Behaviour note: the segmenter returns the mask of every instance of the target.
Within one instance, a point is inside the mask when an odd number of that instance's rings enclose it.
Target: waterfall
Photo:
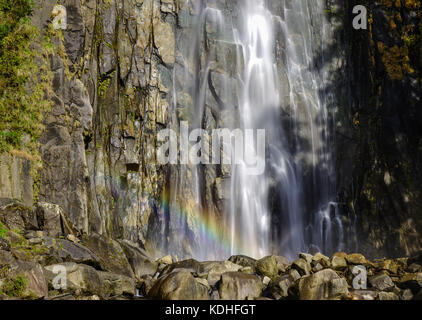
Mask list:
[[[269,151],[271,164],[279,170],[278,175],[285,175],[285,184],[294,183],[294,179],[288,171],[290,166],[288,156],[284,151],[283,145],[276,140],[283,135],[278,123],[281,119],[280,108],[280,98],[278,72],[274,56],[275,38],[273,23],[273,15],[265,6],[264,1],[247,0],[241,10],[239,25],[234,30],[234,40],[239,45],[238,60],[243,62],[238,65],[239,84],[238,88],[239,96],[239,103],[238,114],[241,128],[265,129],[268,135],[267,140],[271,147]],[[249,175],[247,165],[232,165],[230,221],[232,228],[231,233],[232,243],[235,237],[241,238],[236,252],[232,246],[231,254],[247,254],[254,257],[261,257],[269,253],[271,215],[268,203],[270,179],[268,171],[259,176]],[[250,145],[249,144],[248,148],[256,148]],[[292,200],[293,194],[288,200]]]
[[[259,155],[256,143],[250,143],[245,146],[246,151],[265,157],[266,171],[259,175],[250,175],[247,162],[213,165],[180,165],[172,176],[177,180],[171,188],[168,225],[174,239],[167,244],[168,251],[201,259],[223,258],[235,254],[244,254],[257,258],[273,253],[294,257],[301,251],[318,250],[328,254],[344,248],[344,233],[341,219],[335,199],[334,141],[332,135],[334,118],[328,107],[334,99],[325,88],[327,73],[324,52],[331,40],[332,31],[326,17],[326,5],[324,0],[240,0],[223,3],[203,0],[197,2],[194,8],[195,18],[190,21],[179,37],[189,44],[185,50],[180,44],[180,52],[173,76],[174,110],[190,120],[190,127],[209,130],[213,128],[250,129],[256,130],[265,128],[266,140],[265,155]],[[210,204],[209,179],[214,179],[222,196]],[[181,119],[172,119],[172,126],[181,131]]]
[[[331,135],[334,119],[328,108],[332,98],[325,88],[327,81],[327,68],[325,62],[325,48],[331,41],[332,31],[326,17],[326,6],[325,1],[298,0],[300,1],[282,1],[280,16],[276,17],[280,34],[279,42],[281,47],[281,90],[283,97],[281,107],[290,119],[284,127],[284,133],[290,137],[288,152],[290,156],[294,182],[282,183],[278,191],[282,198],[281,236],[279,251],[289,256],[293,256],[299,251],[317,250],[329,254],[343,245],[332,236],[342,228],[340,218],[330,215],[330,208],[335,205],[335,175],[333,159],[334,142]],[[291,206],[283,206],[290,196]],[[290,188],[294,188],[294,195],[291,194]],[[331,223],[333,218],[337,223]]]

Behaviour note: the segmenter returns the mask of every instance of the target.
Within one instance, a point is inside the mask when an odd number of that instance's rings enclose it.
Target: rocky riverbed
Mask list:
[[[301,299],[305,300],[336,299],[369,300],[409,300],[422,298],[422,253],[407,258],[368,260],[362,254],[337,252],[331,258],[319,253],[313,254],[299,253],[296,261],[290,261],[284,257],[272,255],[257,260],[244,256],[232,256],[226,261],[214,261],[200,262],[193,259],[177,261],[169,255],[155,260],[140,246],[125,240],[116,240],[95,234],[84,235],[77,232],[63,210],[58,205],[39,203],[32,209],[16,201],[0,200],[0,300],[19,299],[39,299],[60,300],[64,299],[89,300],[116,299],[194,299],[211,300],[228,299],[238,300],[253,299]]]

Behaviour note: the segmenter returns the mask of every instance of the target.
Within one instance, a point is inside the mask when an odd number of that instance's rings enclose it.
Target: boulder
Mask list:
[[[254,270],[252,271],[255,272],[255,267],[257,260],[254,259],[243,255],[234,255],[229,258],[229,262],[230,261],[238,265],[240,265],[244,267],[250,267]]]
[[[59,290],[63,290],[66,292],[71,292],[76,293],[76,295],[82,294],[91,295],[97,295],[103,298],[107,297],[107,291],[98,272],[92,267],[87,265],[70,262],[56,264],[44,267],[46,277],[51,288],[57,289],[57,285],[64,286]],[[63,276],[65,280],[65,284],[57,280],[59,276]]]
[[[331,260],[331,267],[335,270],[339,270],[347,268],[347,263],[344,257],[337,256],[333,256]]]
[[[301,276],[306,276],[310,274],[311,268],[310,263],[308,263],[305,259],[301,258],[293,262],[292,267],[294,269],[298,271]]]
[[[290,288],[294,283],[294,281],[290,275],[286,275],[279,277],[271,282],[269,285],[268,292],[270,293],[271,297],[277,300],[288,297]]]
[[[372,264],[361,254],[355,253],[354,253],[346,256],[345,257],[347,263],[353,265],[360,265],[367,266]]]
[[[403,300],[412,300],[413,298],[413,294],[411,290],[409,289],[405,289],[407,290],[403,290],[400,296],[400,299]]]
[[[331,267],[330,258],[326,256],[319,252],[318,252],[313,256],[312,261],[312,266],[315,267],[319,264],[320,265],[323,267]]]
[[[16,231],[22,234],[27,230],[38,230],[38,224],[36,215],[32,209],[19,202],[14,200],[8,201],[3,201],[0,209],[0,222],[4,224],[9,230]]]
[[[147,276],[143,276],[137,283],[136,287],[138,290],[138,294],[145,297],[146,296],[148,295],[149,291],[153,286],[155,282],[155,280],[149,275],[145,275]]]
[[[324,260],[328,261],[330,260],[329,257],[326,256],[319,252],[317,252],[312,258],[313,261],[321,262],[319,261]]]
[[[345,279],[340,277],[336,272],[330,269],[326,269],[305,277],[301,278],[299,281],[299,295],[301,300],[332,300],[341,299],[347,296],[348,292],[348,285]]]
[[[201,276],[205,276],[210,286],[214,286],[220,279],[222,274],[229,272],[236,272],[240,270],[242,266],[235,264],[230,261],[224,261],[220,262],[206,262],[200,263],[199,274]]]
[[[211,287],[208,281],[208,280],[201,278],[194,278],[196,281],[204,286],[209,290],[211,290]]]
[[[307,263],[311,264],[311,263],[313,259],[313,255],[306,253],[299,253],[299,258],[304,259]]]
[[[123,295],[134,296],[135,294],[135,280],[129,277],[108,272],[103,272],[99,271],[98,273],[102,283],[108,290],[108,295],[113,296],[119,296]]]
[[[91,250],[84,246],[80,244],[76,243],[63,239],[55,239],[48,237],[44,237],[44,246],[51,249],[55,252],[56,257],[63,262],[71,262],[87,264],[96,268],[99,268],[100,264],[99,259]]]
[[[294,285],[294,281],[290,275],[288,276],[283,276],[278,282],[278,287],[280,288],[280,292],[282,297],[287,297],[289,293],[289,289]]]
[[[300,273],[295,269],[291,269],[289,272],[289,275],[293,281],[296,281],[300,279],[301,277]]]
[[[373,287],[380,291],[383,291],[391,289],[394,287],[394,284],[392,280],[388,275],[384,274],[379,274],[369,278],[369,281],[372,286]]]
[[[324,268],[321,263],[313,261],[312,264],[312,271],[315,272],[319,271],[323,269],[324,269]]]
[[[63,209],[58,205],[50,203],[42,202],[38,202],[35,210],[40,230],[44,231],[47,235],[57,239],[60,236],[73,235],[77,235],[78,231],[73,224],[69,219]]]
[[[399,266],[394,260],[388,259],[383,261],[379,264],[379,268],[382,270],[388,271],[391,274],[397,274],[399,267]]]
[[[344,252],[337,252],[333,254],[333,258],[335,256],[343,258],[344,258],[348,255]]]
[[[229,272],[222,275],[220,284],[218,289],[220,298],[224,300],[237,300],[254,299],[260,297],[262,293],[263,288],[263,284],[261,279],[259,276],[251,275],[239,272]]]
[[[395,293],[391,292],[379,292],[378,295],[378,300],[400,300],[398,296]]]
[[[188,270],[177,270],[158,279],[148,293],[148,297],[152,299],[167,300],[208,300],[209,298],[208,288],[204,285],[198,282]]]
[[[200,272],[201,265],[197,260],[193,259],[187,259],[189,260],[185,260],[174,263],[170,265],[168,265],[162,270],[161,275],[169,274],[170,273],[174,271],[181,270],[187,270],[192,273],[195,274],[201,273]]]
[[[279,265],[277,259],[273,256],[268,256],[261,259],[256,262],[256,272],[262,276],[266,276],[272,279],[277,277],[279,273]]]
[[[23,275],[27,280],[26,287],[24,291],[24,295],[35,298],[43,298],[48,296],[48,285],[41,266],[40,264],[32,262],[18,262],[19,267],[16,272]]]
[[[275,256],[275,258],[277,261],[278,268],[278,272],[279,274],[284,273],[289,269],[290,265],[290,263],[288,259],[282,256]]]
[[[42,268],[40,264],[33,262],[20,261],[16,260],[17,261],[12,260],[10,256],[4,254],[2,260],[6,259],[9,266],[6,276],[2,281],[1,279],[0,287],[1,291],[5,292],[10,296],[31,299],[38,299],[48,297],[48,285]]]
[[[129,263],[133,270],[135,277],[139,279],[145,275],[154,275],[156,272],[158,267],[158,263],[153,261],[153,259],[149,256],[145,250],[126,240],[120,240],[119,242],[127,258]]]
[[[134,273],[126,257],[122,248],[118,242],[110,238],[109,238],[95,234],[83,237],[82,240],[83,245],[89,249],[98,257],[101,268],[105,271],[108,271],[113,273],[125,275],[134,278]]]

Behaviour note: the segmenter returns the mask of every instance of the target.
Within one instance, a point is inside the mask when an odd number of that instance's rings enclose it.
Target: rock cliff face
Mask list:
[[[347,67],[343,76],[341,96],[345,98],[340,105],[348,108],[341,107],[338,118],[337,139],[338,150],[344,150],[338,153],[339,200],[345,203],[347,213],[346,217],[353,222],[357,232],[356,237],[357,248],[371,256],[395,256],[408,254],[420,249],[422,229],[420,189],[421,185],[421,89],[422,9],[419,1],[391,1],[356,1],[344,2],[346,20],[343,29],[339,29],[339,33],[347,45],[343,45],[347,59]],[[363,3],[368,9],[368,30],[352,30],[352,6]]]
[[[204,60],[207,54],[217,61],[234,49],[214,47],[215,52],[205,50],[209,42],[215,41],[215,30],[207,30],[207,23],[201,24],[206,36],[197,39],[193,48],[192,35],[197,32],[194,28],[195,17],[202,6],[201,2],[168,0],[81,1],[65,0],[58,8],[56,1],[36,1],[31,21],[40,32],[40,38],[47,38],[53,49],[49,56],[52,81],[47,100],[52,102],[51,110],[45,114],[45,128],[39,140],[42,168],[34,175],[30,174],[31,160],[21,155],[4,154],[1,161],[1,197],[18,199],[29,205],[37,201],[59,204],[79,231],[85,234],[96,233],[118,239],[126,239],[155,251],[166,251],[175,238],[180,255],[191,255],[190,241],[184,239],[185,233],[197,238],[192,221],[199,212],[193,208],[186,209],[186,217],[168,216],[168,199],[171,195],[178,202],[194,197],[193,178],[189,166],[176,169],[159,165],[156,160],[157,132],[167,127],[177,130],[178,120],[191,120],[195,111],[187,77],[200,77],[199,70],[186,70],[186,65],[194,66],[197,58],[190,52],[195,52]],[[225,195],[222,188],[221,174],[214,165],[204,176],[208,212],[218,212]],[[211,130],[217,124],[211,110],[217,103],[211,96],[210,90],[221,90],[221,86],[214,89],[211,80],[207,95],[211,97],[205,120]],[[214,1],[214,6],[232,13],[231,4]],[[180,181],[179,176],[183,176],[183,186],[169,188],[169,184]],[[176,194],[169,195],[169,189],[175,190]]]
[[[167,126],[171,101],[171,81],[175,60],[175,34],[178,23],[178,14],[182,9],[188,15],[188,8],[181,9],[179,4],[171,1],[63,1],[67,16],[67,29],[51,31],[56,51],[51,57],[51,68],[54,74],[52,99],[55,103],[45,119],[46,129],[40,140],[43,167],[39,179],[39,200],[60,204],[78,229],[84,233],[94,232],[118,239],[126,239],[144,244],[148,239],[148,231],[160,206],[159,200],[163,189],[164,169],[156,165],[155,148],[157,130]],[[55,1],[38,1],[32,20],[44,33],[48,30]]]
[[[168,211],[169,197],[182,200],[195,197],[192,172],[188,166],[177,168],[159,165],[156,159],[157,133],[162,128],[178,129],[178,120],[188,120],[195,116],[188,77],[196,78],[196,83],[205,83],[207,102],[202,121],[208,129],[224,126],[224,117],[218,117],[219,95],[225,82],[230,88],[236,49],[217,41],[220,35],[205,22],[203,36],[194,39],[195,15],[203,5],[201,1],[157,0],[65,0],[60,2],[66,9],[66,28],[55,30],[51,24],[60,17],[60,12],[52,15],[57,1],[37,0],[31,20],[43,37],[48,37],[53,47],[49,60],[53,79],[47,97],[53,104],[44,121],[45,128],[39,141],[42,167],[35,176],[30,169],[36,165],[28,154],[16,152],[2,155],[0,162],[0,197],[18,199],[28,205],[38,201],[60,205],[80,234],[98,234],[121,240],[128,240],[148,249],[164,252],[177,247],[181,257],[192,254],[191,241],[184,242],[183,234],[195,239],[196,208],[185,208],[183,217]],[[338,201],[342,203],[343,221],[349,237],[347,248],[360,250],[371,256],[409,254],[421,248],[422,227],[420,190],[421,186],[420,140],[421,54],[421,7],[418,1],[367,1],[370,17],[368,32],[352,30],[352,8],[357,2],[329,1],[331,22],[337,26],[335,42],[327,45],[329,63],[342,69],[334,74],[327,89],[337,92],[336,119]],[[200,173],[207,213],[218,217],[227,199],[227,169],[223,166],[209,166]],[[236,18],[236,1],[211,1],[207,4],[220,9],[224,15]],[[216,64],[207,80],[196,67],[212,59]],[[222,82],[222,68],[228,81]]]

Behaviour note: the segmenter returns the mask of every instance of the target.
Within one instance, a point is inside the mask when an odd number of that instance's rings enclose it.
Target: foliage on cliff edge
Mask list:
[[[49,87],[50,79],[47,60],[47,46],[40,42],[38,29],[31,24],[30,19],[34,4],[32,0],[0,0],[0,152],[9,151],[13,149],[24,150],[32,156],[37,156],[37,141],[43,129],[43,116],[45,111],[49,109],[50,103],[46,97],[46,92]],[[40,50],[34,50],[38,46]]]

